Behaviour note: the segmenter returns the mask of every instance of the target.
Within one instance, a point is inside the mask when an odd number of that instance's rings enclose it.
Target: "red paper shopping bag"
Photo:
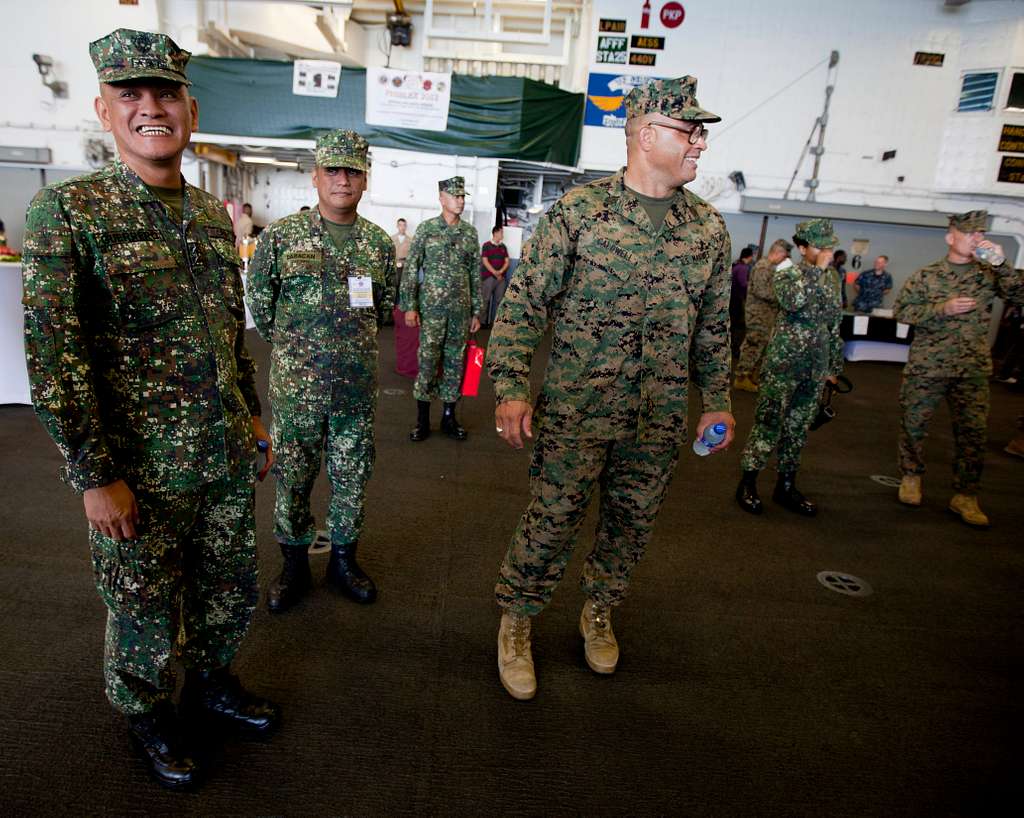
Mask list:
[[[473,340],[469,340],[467,344],[465,365],[461,391],[462,396],[477,397],[484,359],[484,349]]]

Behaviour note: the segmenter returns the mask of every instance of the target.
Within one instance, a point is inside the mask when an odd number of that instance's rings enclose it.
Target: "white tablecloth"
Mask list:
[[[22,296],[21,271],[20,263],[1,262],[0,267],[0,404],[31,404],[28,375],[25,360],[23,335],[24,325],[21,300]]]

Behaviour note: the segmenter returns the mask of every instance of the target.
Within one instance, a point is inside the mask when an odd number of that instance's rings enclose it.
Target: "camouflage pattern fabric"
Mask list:
[[[954,434],[953,483],[955,492],[976,495],[980,487],[985,448],[987,443],[987,422],[989,407],[989,385],[987,376],[956,377],[933,377],[905,373],[900,392],[900,403],[902,411],[901,429],[898,443],[899,465],[902,474],[924,474],[924,445],[928,427],[937,404],[945,397],[949,407]]]
[[[778,306],[772,286],[775,266],[766,258],[761,258],[753,267],[750,274],[745,309],[746,333],[741,349],[739,359],[734,371],[735,378],[747,377],[756,381],[759,377],[766,347],[774,327]]]
[[[955,441],[954,484],[962,493],[976,493],[979,487],[986,441],[989,398],[988,376],[993,372],[988,338],[994,300],[997,296],[1017,305],[1024,305],[1024,271],[1004,264],[994,268],[977,260],[958,270],[945,258],[915,272],[905,283],[896,299],[894,314],[897,320],[914,325],[915,330],[901,388],[901,405],[904,413],[899,444],[899,465],[905,475],[924,471],[923,442],[935,405],[944,395],[950,406]],[[943,312],[944,303],[954,296],[972,297],[978,304],[973,311],[948,317]],[[979,220],[984,211],[972,211],[962,217]]]
[[[772,285],[780,307],[774,332],[766,350],[755,412],[755,421],[742,454],[741,465],[743,470],[759,470],[765,467],[773,450],[777,450],[777,468],[780,473],[796,472],[809,426],[817,411],[819,397],[825,378],[842,373],[842,339],[839,334],[841,315],[840,295],[835,271],[801,262],[775,272]]]
[[[466,191],[465,179],[461,176],[455,176],[448,179],[439,181],[438,186],[440,192],[446,192],[454,196],[466,196],[470,195]]]
[[[720,122],[720,117],[699,107],[696,97],[697,79],[690,75],[677,78],[656,80],[633,89],[626,96],[625,103],[628,119],[650,114],[660,114],[673,119],[706,122]]]
[[[100,82],[107,83],[141,79],[164,79],[190,85],[185,73],[191,53],[178,47],[176,43],[166,35],[121,28],[89,44],[89,52]]]
[[[980,232],[985,232],[988,228],[988,214],[987,210],[981,209],[968,211],[963,213],[950,215],[949,220],[949,226],[965,233]]]
[[[116,709],[127,714],[146,713],[161,700],[169,700],[175,689],[174,658],[193,669],[212,670],[229,665],[246,631],[258,597],[257,566],[253,508],[253,468],[239,475],[226,477],[190,490],[171,492],[148,490],[135,492],[140,514],[139,539],[117,542],[94,530],[89,531],[96,588],[108,609],[104,661],[107,697]]]
[[[1024,304],[1024,270],[1014,269],[1005,263],[996,268],[975,260],[960,273],[944,258],[917,271],[908,278],[895,300],[894,315],[898,321],[914,325],[915,329],[905,373],[933,377],[966,377],[992,374],[991,356],[988,338],[994,299],[998,297],[1019,305]],[[956,295],[974,298],[978,304],[974,310],[959,315],[947,316],[941,311],[945,302]]]
[[[860,289],[854,303],[854,310],[858,312],[869,313],[874,309],[882,305],[885,291],[892,289],[893,281],[891,274],[886,272],[878,276],[873,269],[860,272],[856,280],[856,285]]]
[[[368,148],[368,142],[355,131],[338,129],[321,135],[316,141],[315,154],[315,162],[317,166],[324,168],[350,168],[366,171],[370,168],[367,160]]]
[[[362,526],[365,490],[374,462],[373,418],[376,405],[378,344],[375,308],[351,307],[348,276],[367,275],[380,287],[382,309],[389,311],[392,306],[385,282],[394,272],[394,245],[383,229],[359,216],[352,237],[338,248],[328,236],[318,209],[287,216],[269,226],[259,238],[250,269],[248,301],[258,331],[271,345],[270,396],[274,417],[277,487],[274,531],[280,543],[309,544],[315,535],[315,522],[310,510],[310,494],[325,451],[331,490],[328,523],[333,541],[342,545],[357,540]]]
[[[660,231],[654,232],[646,212],[633,193],[624,187],[621,172],[570,191],[549,210],[524,248],[522,259],[501,303],[487,349],[488,366],[498,401],[531,400],[529,376],[533,353],[550,323],[555,331],[543,385],[535,406],[535,427],[575,438],[681,444],[687,437],[688,400],[691,375],[705,412],[730,411],[730,348],[728,314],[731,281],[730,244],[724,221],[717,211],[693,193],[681,189]]]
[[[198,667],[210,668],[233,655],[249,621],[256,569],[252,535],[254,442],[251,417],[260,414],[252,361],[245,349],[242,289],[231,224],[221,203],[195,187],[185,186],[184,224],[174,223],[161,201],[121,162],[103,170],[47,187],[35,197],[27,212],[23,270],[27,362],[36,413],[66,459],[65,479],[79,492],[124,479],[140,505],[139,539],[115,545],[92,532],[98,586],[109,610],[106,671],[111,702],[127,712],[144,712],[156,697],[174,688],[165,657],[176,636],[181,604],[190,605],[182,656]],[[196,543],[234,555],[221,566],[197,562]]]
[[[838,243],[838,238],[835,233],[833,224],[830,219],[817,218],[806,220],[796,225],[794,235],[812,247],[824,249],[835,247]]]
[[[552,349],[534,416],[536,433],[530,503],[511,542],[496,589],[498,604],[535,615],[546,603],[560,578],[597,480],[601,489],[601,524],[583,579],[584,592],[613,605],[624,598],[632,569],[641,558],[676,463],[677,448],[687,435],[688,393],[691,373],[706,412],[730,410],[728,310],[731,280],[731,247],[722,216],[697,196],[681,188],[660,230],[655,231],[641,203],[624,185],[621,172],[566,193],[540,221],[501,304],[486,354],[498,401],[530,400],[529,372],[533,354],[549,324],[553,327]]]
[[[478,273],[479,243],[476,228],[463,220],[450,227],[441,215],[421,222],[413,238],[402,277],[399,309],[404,312],[412,310],[419,313],[421,322],[418,372],[413,389],[416,400],[428,401],[437,397],[446,402],[455,402],[459,398],[463,373],[465,344],[469,333],[470,319],[481,311],[480,277]],[[419,281],[417,270],[422,272],[423,280]]]
[[[632,572],[644,555],[659,510],[675,470],[679,448],[671,443],[636,443],[632,441],[580,441],[546,434],[539,438],[533,452],[530,470],[532,499],[515,532],[503,562],[495,589],[496,599],[503,608],[534,616],[546,606],[563,576],[596,484],[600,483],[600,514],[593,548],[586,559],[580,583],[586,596],[602,604],[616,605],[625,600]]]

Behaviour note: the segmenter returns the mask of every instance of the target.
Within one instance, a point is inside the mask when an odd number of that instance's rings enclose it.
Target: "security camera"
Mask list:
[[[57,79],[47,80],[53,68],[54,62],[53,58],[48,55],[38,54],[32,54],[33,59],[36,64],[44,85],[51,90],[55,98],[67,98],[68,94],[68,87],[66,82],[55,80]]]
[[[52,67],[54,62],[52,57],[48,55],[38,54],[33,54],[32,57],[38,68],[40,73],[44,75],[47,74]]]

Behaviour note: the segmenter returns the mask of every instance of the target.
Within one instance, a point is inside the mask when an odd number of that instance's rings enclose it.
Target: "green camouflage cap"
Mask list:
[[[89,47],[90,55],[101,83],[111,83],[128,80],[157,78],[190,85],[185,72],[191,53],[182,49],[167,35],[121,28],[91,43]]]
[[[980,209],[970,211],[963,213],[950,215],[949,220],[949,226],[963,233],[983,232],[988,229],[988,214],[987,210]]]
[[[334,130],[320,136],[316,141],[315,158],[316,165],[320,167],[339,168],[349,168],[368,171],[368,142],[361,136],[353,130]]]
[[[831,219],[812,219],[800,223],[796,226],[795,237],[805,242],[809,245],[821,249],[826,249],[834,247],[838,244]]]
[[[706,122],[719,122],[722,118],[699,107],[696,96],[697,79],[691,76],[685,76],[680,78],[655,80],[645,85],[634,88],[624,99],[628,118],[633,118],[652,113],[661,114],[673,119]]]
[[[465,187],[465,179],[461,176],[455,176],[448,179],[439,181],[438,186],[440,192],[446,192],[454,196],[468,196]]]

